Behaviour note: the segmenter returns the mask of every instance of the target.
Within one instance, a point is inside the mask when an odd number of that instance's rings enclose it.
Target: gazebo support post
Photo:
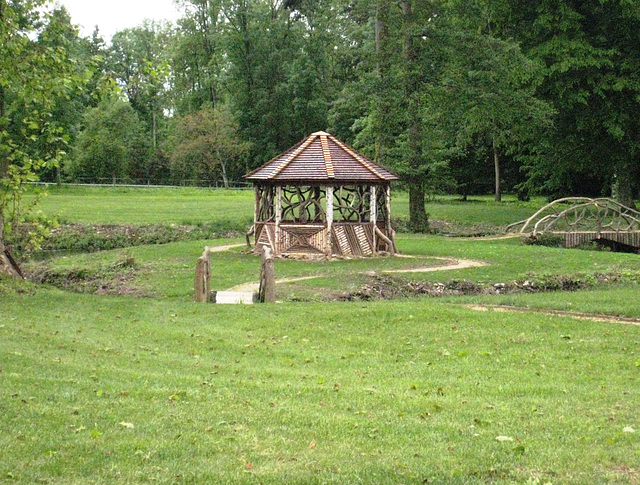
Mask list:
[[[372,246],[373,254],[377,256],[377,236],[376,232],[377,224],[377,201],[376,186],[371,184],[370,189],[370,222],[372,226]]]
[[[281,223],[282,211],[282,189],[281,185],[276,187],[275,204],[275,239],[273,251],[273,256],[278,256],[280,253],[281,229],[280,227]]]
[[[384,187],[385,195],[385,208],[386,212],[385,216],[386,226],[386,231],[389,238],[392,242],[395,250],[395,240],[393,230],[391,224],[391,215],[390,217],[391,209],[391,200],[390,185],[388,184]]]
[[[259,185],[255,185],[254,188],[254,227],[258,220],[258,216],[260,209],[260,192],[261,188]]]
[[[326,216],[327,232],[325,253],[328,257],[332,257],[333,221],[334,199],[333,195],[334,187],[332,186],[326,186],[326,211],[325,209]]]

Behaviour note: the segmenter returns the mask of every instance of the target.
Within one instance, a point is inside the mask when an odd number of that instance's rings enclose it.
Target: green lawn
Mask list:
[[[253,220],[253,190],[218,190],[187,188],[171,189],[141,188],[85,187],[53,187],[49,188],[48,194],[42,201],[43,211],[48,214],[58,214],[62,221],[80,223],[137,224],[163,223],[168,224],[195,224],[216,221],[245,221],[249,227]]]
[[[2,481],[13,483],[423,483],[634,483],[640,463],[640,446],[637,414],[640,340],[639,327],[598,323],[536,314],[481,313],[429,299],[400,302],[218,306],[172,301],[71,294],[52,289],[0,294],[4,317],[0,329],[0,448]]]
[[[112,484],[139,483],[279,483],[594,484],[636,484],[640,479],[640,424],[636,407],[640,399],[640,326],[584,320],[544,314],[547,309],[639,317],[640,255],[523,246],[518,239],[483,240],[400,234],[397,241],[402,254],[412,257],[314,262],[277,260],[277,278],[314,275],[318,278],[278,285],[279,304],[244,306],[201,305],[191,302],[195,261],[205,245],[238,244],[241,239],[190,241],[65,256],[27,266],[29,270],[48,271],[86,286],[93,293],[83,294],[0,279],[0,483]],[[55,188],[44,203],[46,212],[59,211],[67,221],[93,223],[205,223],[251,217],[252,192],[182,190]],[[478,260],[487,266],[461,270],[395,275],[404,281],[433,282],[467,281],[483,285],[564,275],[590,280],[601,274],[615,275],[615,283],[597,283],[588,291],[405,299],[368,302],[293,301],[302,298],[313,300],[360,288],[385,271],[447,264],[442,258]],[[513,201],[500,206],[485,199],[464,203],[445,197],[428,205],[432,215],[468,224],[499,225],[521,219],[536,209]],[[212,255],[213,289],[224,289],[258,279],[259,260],[240,247]],[[538,310],[529,312],[478,311],[469,305],[510,305]],[[107,289],[130,289],[133,296],[104,295],[91,286],[104,283]],[[407,201],[401,193],[395,200],[400,216]]]
[[[236,190],[181,188],[174,189],[93,187],[60,187],[52,186],[43,200],[43,210],[49,214],[57,213],[63,221],[82,223],[105,223],[148,224],[157,223],[180,224],[208,223],[221,220],[244,220],[250,225],[253,218],[253,190]],[[530,202],[520,202],[507,195],[503,203],[496,203],[489,197],[474,197],[465,203],[451,196],[441,196],[426,204],[426,209],[432,219],[468,224],[484,223],[493,226],[504,226],[528,217],[545,203],[543,199],[537,197]],[[408,218],[408,193],[394,190],[392,197],[392,213],[393,217]]]
[[[447,298],[447,300],[457,303],[465,302],[475,304],[501,305],[540,310],[555,310],[565,312],[570,312],[640,319],[640,308],[638,304],[639,284],[619,284],[596,288],[588,291],[539,293],[533,294],[518,294],[494,296],[477,296],[461,298]]]

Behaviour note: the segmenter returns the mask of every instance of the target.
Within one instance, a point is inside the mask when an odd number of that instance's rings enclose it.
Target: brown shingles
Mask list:
[[[356,152],[352,148],[325,132],[316,132],[298,144],[257,169],[244,176],[248,180],[260,181],[305,182],[347,182],[351,183],[364,182],[374,183],[397,180],[397,176],[383,167]]]

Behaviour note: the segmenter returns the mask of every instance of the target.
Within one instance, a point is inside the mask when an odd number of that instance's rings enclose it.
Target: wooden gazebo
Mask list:
[[[396,175],[365,157],[326,132],[316,132],[262,166],[243,176],[255,184],[255,213],[252,231],[255,238],[256,251],[261,251],[262,246],[269,246],[274,256],[289,256],[293,255],[359,257],[395,252],[394,234],[390,222],[390,182],[398,179]]]

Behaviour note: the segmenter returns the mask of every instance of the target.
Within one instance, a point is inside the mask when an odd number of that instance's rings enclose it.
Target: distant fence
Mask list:
[[[187,187],[201,189],[223,189],[227,188],[233,190],[248,190],[253,187],[251,183],[245,182],[237,182],[231,183],[226,187],[222,184],[218,182],[212,182],[192,180],[187,180],[182,182],[178,185],[166,184],[153,184],[149,182],[144,183],[137,181],[133,181],[125,179],[109,179],[101,180],[99,179],[91,181],[69,183],[65,182],[61,183],[53,182],[28,182],[29,185],[46,186],[67,186],[90,187],[112,187],[135,188],[183,188]]]

